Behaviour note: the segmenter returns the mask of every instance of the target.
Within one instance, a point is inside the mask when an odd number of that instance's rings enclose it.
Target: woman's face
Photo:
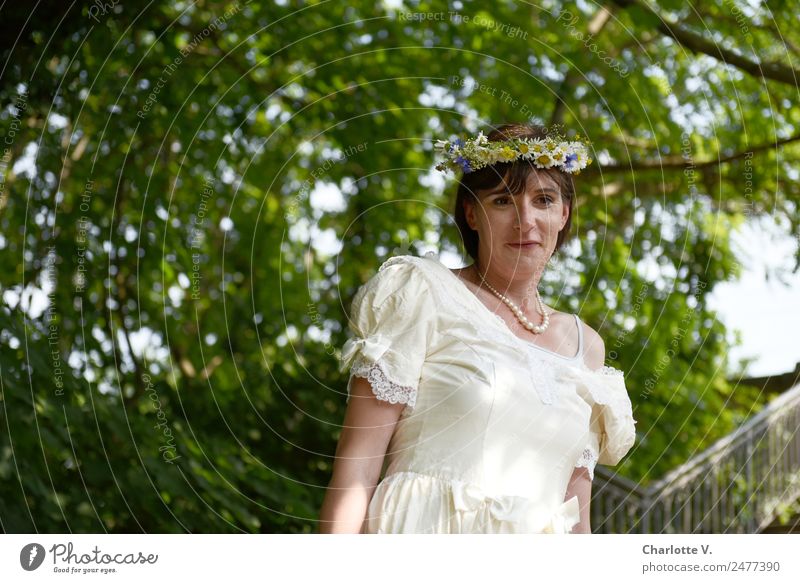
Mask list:
[[[479,232],[479,254],[481,266],[492,264],[492,270],[504,275],[508,279],[525,279],[543,271],[556,246],[558,235],[568,220],[569,208],[562,199],[558,182],[544,172],[533,171],[528,176],[524,192],[512,195],[502,183],[492,190],[477,192],[479,204],[469,201],[465,203],[465,213],[467,221],[471,228]]]

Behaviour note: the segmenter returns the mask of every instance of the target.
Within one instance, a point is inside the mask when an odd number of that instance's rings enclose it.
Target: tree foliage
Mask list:
[[[343,415],[346,378],[338,369],[337,353],[346,336],[347,308],[356,289],[394,252],[461,252],[452,219],[453,187],[433,172],[432,141],[506,121],[556,122],[593,140],[597,163],[579,177],[574,240],[546,277],[541,293],[560,310],[578,313],[605,338],[609,364],[625,371],[638,422],[637,445],[618,471],[647,483],[723,436],[765,402],[765,396],[726,378],[730,334],[707,305],[709,292],[742,273],[730,236],[746,221],[762,216],[798,236],[797,60],[800,43],[792,3],[754,9],[739,0],[717,0],[694,7],[683,2],[544,3],[406,2],[402,10],[375,2],[109,2],[80,6],[42,0],[28,13],[2,13],[3,184],[0,193],[0,358],[3,440],[0,444],[0,519],[6,532],[313,532]]]

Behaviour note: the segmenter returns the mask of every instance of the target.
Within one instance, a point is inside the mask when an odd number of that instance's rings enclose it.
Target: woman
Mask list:
[[[595,463],[615,465],[632,447],[636,430],[622,372],[606,366],[603,339],[576,316],[555,311],[542,303],[537,286],[550,256],[562,246],[568,234],[575,195],[571,176],[590,163],[584,144],[547,135],[543,128],[508,124],[474,140],[438,143],[448,160],[437,167],[462,169],[454,214],[467,251],[474,261],[469,267],[451,271],[430,254],[425,257],[400,256],[388,259],[354,297],[350,326],[355,336],[344,344],[342,370],[351,369],[348,405],[330,482],[320,515],[321,533],[590,533],[589,503]]]

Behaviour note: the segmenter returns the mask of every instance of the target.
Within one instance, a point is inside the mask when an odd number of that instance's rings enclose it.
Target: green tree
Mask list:
[[[488,8],[480,2],[406,2],[403,12],[369,1],[275,4],[264,1],[135,2],[70,7],[48,0],[26,14],[2,12],[3,183],[0,193],[0,364],[3,440],[0,444],[0,519],[6,532],[313,532],[344,409],[345,376],[338,371],[338,349],[346,338],[346,312],[354,292],[396,248],[417,254],[431,247],[460,252],[452,218],[453,186],[435,177],[432,141],[506,121],[556,122],[593,140],[597,162],[580,176],[575,240],[541,290],[560,310],[577,312],[606,339],[609,364],[625,370],[640,434],[620,473],[644,482],[658,477],[729,431],[765,402],[764,395],[726,380],[728,341],[706,299],[717,283],[735,279],[741,270],[730,244],[732,233],[751,217],[764,216],[798,235],[798,118],[794,63],[800,44],[792,3],[754,9],[737,0],[707,2],[697,9],[679,2],[614,2],[598,6],[552,1],[539,5],[505,1]]]

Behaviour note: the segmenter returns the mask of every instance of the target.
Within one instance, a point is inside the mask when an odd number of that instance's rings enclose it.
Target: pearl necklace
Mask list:
[[[505,303],[514,314],[520,323],[528,330],[536,334],[541,334],[546,331],[549,326],[549,315],[545,309],[537,287],[536,290],[536,297],[540,312],[543,316],[542,325],[537,325],[533,324],[516,304],[503,294],[498,291],[488,283],[484,277],[476,267],[477,272],[484,284],[499,298]]]

